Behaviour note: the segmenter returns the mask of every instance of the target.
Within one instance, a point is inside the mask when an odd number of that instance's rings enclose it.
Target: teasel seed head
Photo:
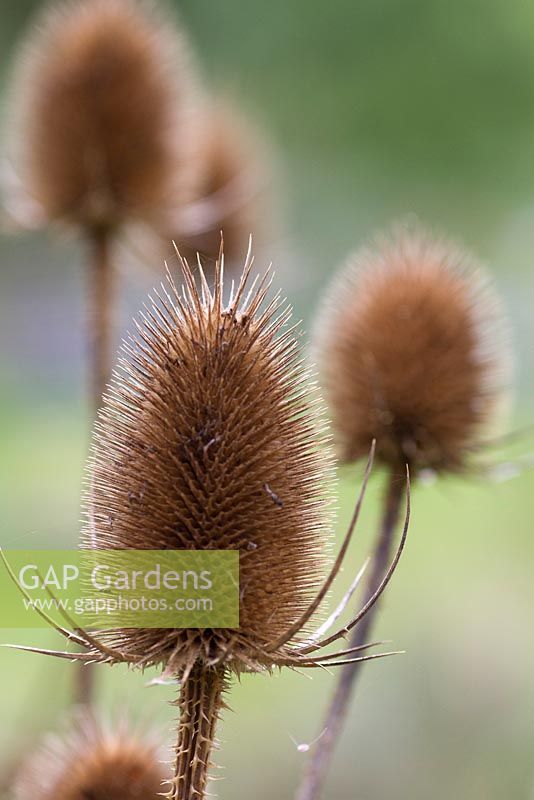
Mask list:
[[[227,301],[223,296],[222,270],[218,266],[213,293],[204,281],[200,293],[185,261],[182,265],[186,288],[182,295],[171,280],[167,290],[145,314],[136,344],[126,345],[97,424],[90,470],[84,545],[97,548],[236,550],[240,552],[241,603],[239,631],[136,630],[102,635],[111,647],[118,643],[133,661],[167,666],[172,655],[175,674],[200,658],[210,664],[222,660],[239,670],[253,665],[257,648],[285,632],[305,609],[324,578],[325,554],[331,535],[332,460],[320,418],[321,404],[300,357],[297,339],[287,325],[291,311],[280,303],[279,295],[267,303],[268,275],[245,296],[251,260],[236,290]]]
[[[154,221],[172,205],[188,200],[194,183],[195,115],[195,93],[186,44],[170,22],[142,0],[81,0],[77,3],[65,2],[48,6],[21,51],[13,80],[13,149],[17,171],[32,200],[41,207],[46,220],[64,222],[87,229],[113,228],[127,221]]]
[[[339,457],[349,463],[367,453],[372,438],[377,440],[377,458],[395,469],[408,462],[413,472],[425,468],[437,471],[455,471],[465,469],[486,428],[500,406],[509,377],[510,358],[506,329],[497,297],[472,259],[457,247],[417,230],[398,229],[389,237],[380,239],[374,248],[357,253],[335,279],[315,330],[315,354],[332,417]]]
[[[37,751],[29,757],[15,782],[13,793],[14,800],[140,800],[159,800],[169,772],[161,762],[162,755],[154,742],[131,729],[125,721],[113,729],[86,713],[81,713],[76,715],[64,735],[49,736]]]
[[[202,166],[202,176],[198,185],[196,199],[187,208],[180,210],[172,234],[182,255],[191,263],[196,263],[198,252],[205,268],[212,271],[221,249],[221,234],[223,239],[226,270],[232,268],[234,272],[240,268],[247,251],[249,237],[253,233],[256,250],[268,236],[272,225],[270,186],[273,162],[267,145],[260,134],[243,115],[235,103],[224,99],[207,100],[201,118],[198,142],[198,159]]]

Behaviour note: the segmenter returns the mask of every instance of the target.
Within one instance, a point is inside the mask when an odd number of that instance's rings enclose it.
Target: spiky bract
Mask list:
[[[61,3],[46,9],[39,24],[22,49],[13,87],[14,148],[20,176],[27,189],[49,220],[60,220],[89,228],[114,226],[128,219],[150,221],[188,197],[192,189],[196,131],[194,94],[185,44],[169,24],[140,0],[82,0],[76,3]]]
[[[502,399],[509,361],[506,332],[498,301],[480,273],[461,250],[419,232],[397,231],[391,238],[380,240],[376,248],[358,253],[336,279],[316,328],[315,353],[333,422],[340,458],[347,463],[367,454],[372,438],[377,439],[377,457],[397,470],[407,461],[413,470],[428,468],[438,471],[463,469],[469,454]]]

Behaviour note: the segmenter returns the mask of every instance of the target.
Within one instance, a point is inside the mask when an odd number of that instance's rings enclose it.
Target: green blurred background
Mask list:
[[[208,82],[235,95],[272,142],[277,162],[277,205],[282,227],[268,249],[280,282],[309,328],[321,291],[346,253],[390,222],[416,215],[422,222],[462,240],[488,263],[508,308],[517,359],[512,428],[533,421],[534,318],[534,5],[514,0],[355,0],[272,0],[267,4],[231,0],[182,0],[181,17],[194,42]],[[408,548],[383,605],[378,634],[407,650],[406,655],[367,666],[329,781],[326,797],[338,800],[532,800],[534,796],[534,543],[533,539],[534,473],[525,471],[513,480],[453,479],[417,489]],[[90,425],[86,404],[82,253],[75,242],[38,233],[2,238],[0,254],[0,480],[1,544],[6,547],[67,546],[77,540],[81,475]],[[233,688],[221,732],[225,781],[214,787],[221,800],[291,798],[305,759],[290,738],[303,742],[314,738],[334,679],[325,673],[308,678],[288,672],[274,678],[248,677]],[[68,665],[4,650],[0,655],[0,753],[6,766],[44,730],[57,725],[67,705],[73,669]],[[101,673],[102,705],[110,715],[125,706],[168,729],[176,711],[167,704],[174,692],[169,686],[142,690],[143,677],[115,669]],[[27,0],[3,0],[0,11],[1,86],[5,88],[11,53],[36,4]],[[367,555],[376,525],[382,478],[374,476],[358,539],[343,584]],[[151,272],[137,271],[124,294],[122,328],[162,270],[156,258]],[[339,537],[350,514],[361,471],[341,475]],[[3,641],[60,643],[46,634],[2,632]],[[531,453],[534,437],[523,436],[513,452]],[[492,452],[485,455],[489,464],[515,454]]]

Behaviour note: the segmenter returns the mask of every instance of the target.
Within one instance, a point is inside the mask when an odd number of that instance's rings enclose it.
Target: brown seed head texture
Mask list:
[[[127,219],[148,220],[189,197],[193,182],[191,157],[195,136],[195,104],[188,57],[184,43],[170,24],[141,0],[82,0],[76,3],[69,2],[48,7],[21,52],[13,84],[14,131],[16,138],[13,147],[20,175],[30,194],[42,207],[47,218],[89,227],[112,227]]]
[[[507,335],[497,298],[466,254],[448,244],[418,232],[399,230],[388,239],[381,240],[375,250],[365,250],[354,257],[336,279],[316,329],[315,353],[332,418],[340,458],[346,463],[365,455],[373,438],[377,439],[377,457],[395,469],[407,461],[413,470],[427,468],[439,471],[463,469],[469,451],[477,444],[483,429],[499,406],[508,377]]]
[[[211,664],[224,663],[236,670],[271,666],[254,655],[262,645],[284,634],[308,606],[321,585],[325,564],[325,546],[331,538],[332,460],[320,419],[320,404],[300,358],[297,339],[287,326],[290,310],[280,304],[279,295],[268,301],[269,274],[246,291],[249,266],[227,302],[223,298],[222,272],[218,268],[212,293],[204,280],[199,294],[190,269],[183,263],[185,288],[181,294],[170,280],[169,289],[147,312],[136,343],[126,347],[97,425],[89,477],[88,521],[84,534],[84,546],[100,548],[171,549],[227,549],[240,551],[240,630],[147,630],[102,632],[101,640],[122,652],[124,659],[135,665],[165,665],[168,671],[180,674],[198,660]]]
[[[80,715],[63,737],[56,736],[48,738],[38,752],[29,759],[14,787],[14,800],[142,800],[156,800],[161,797],[164,783],[168,776],[161,762],[161,755],[154,744],[129,731],[126,725],[119,725],[115,731],[111,730],[88,715]]]
[[[203,178],[199,184],[196,203],[192,206],[199,216],[193,220],[193,231],[197,226],[199,231],[190,233],[178,231],[175,237],[180,253],[191,262],[196,262],[197,252],[201,254],[203,265],[214,265],[219,255],[222,233],[224,241],[225,263],[234,267],[242,264],[247,251],[248,239],[253,233],[256,248],[269,227],[268,190],[269,152],[256,132],[231,103],[216,100],[209,104],[203,114],[198,144],[199,158],[203,166]]]

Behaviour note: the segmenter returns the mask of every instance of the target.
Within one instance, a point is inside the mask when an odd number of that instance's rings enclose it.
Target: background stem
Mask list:
[[[113,325],[114,279],[111,257],[112,233],[105,227],[92,230],[89,235],[88,293],[87,334],[89,345],[89,389],[91,418],[95,419],[101,404],[103,394],[111,374],[113,358]],[[74,703],[87,706],[91,704],[94,691],[95,673],[95,665],[79,663],[75,665],[76,671],[74,693]]]
[[[296,796],[296,800],[317,800],[320,796],[339,736],[349,709],[350,700],[356,681],[364,662],[343,666],[322,727],[325,731],[317,745],[312,751],[305,774]],[[377,541],[373,559],[373,566],[366,588],[365,602],[371,597],[378,587],[389,565],[391,556],[394,533],[399,519],[405,484],[404,478],[392,471],[389,476],[384,502],[384,509],[380,531]],[[354,629],[350,641],[350,647],[362,645],[369,641],[379,605],[377,602]]]
[[[90,352],[90,389],[93,415],[95,416],[101,404],[102,396],[110,377],[113,361],[113,330],[112,321],[114,301],[114,278],[111,257],[112,236],[108,229],[97,229],[92,232],[90,240],[91,251],[89,285],[88,333]]]

